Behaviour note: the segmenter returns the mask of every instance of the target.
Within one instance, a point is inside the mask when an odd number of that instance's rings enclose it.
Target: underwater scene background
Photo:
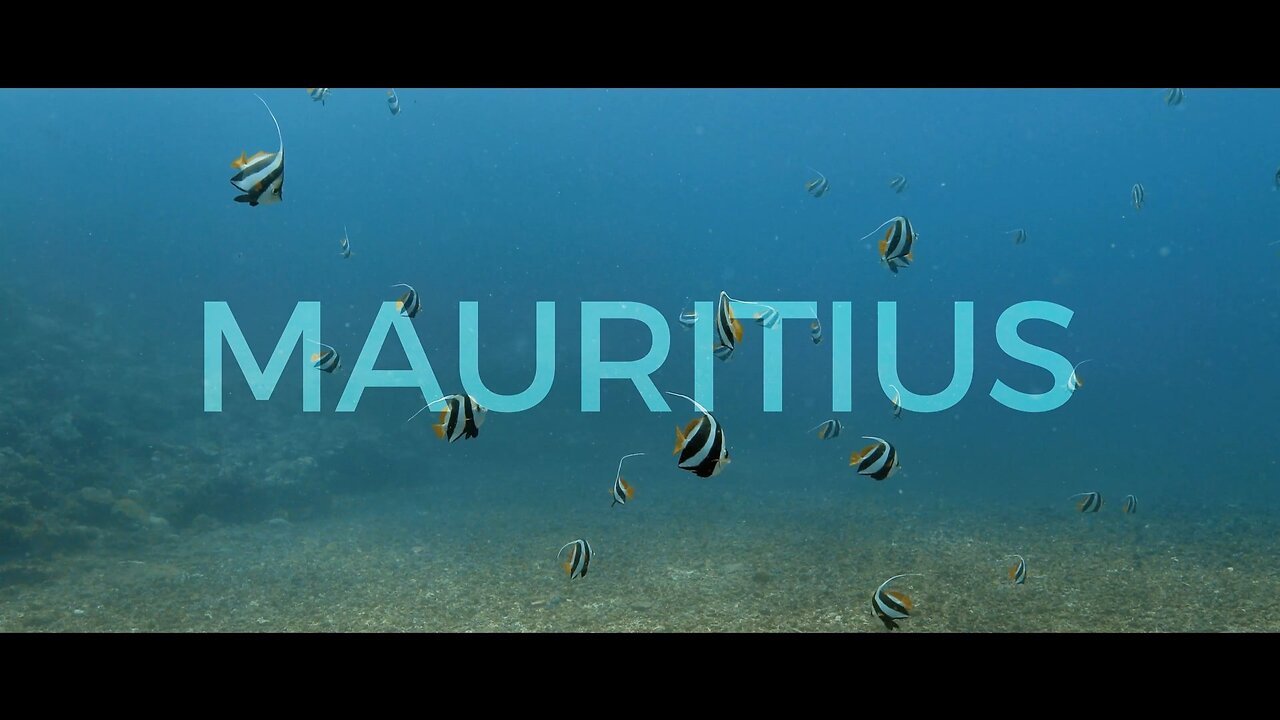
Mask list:
[[[1280,236],[1280,142],[1266,121],[1280,108],[1277,90],[1164,89],[395,90],[401,112],[389,113],[387,89],[335,89],[322,97],[300,89],[0,90],[4,257],[0,282],[0,631],[887,631],[872,601],[884,580],[912,606],[899,631],[1272,631],[1280,629],[1277,466]],[[672,412],[650,412],[630,381],[604,381],[600,413],[581,412],[581,301],[645,302],[670,320],[671,353],[651,378],[660,390],[693,395],[694,338],[676,319],[694,300],[714,302],[721,291],[753,301],[814,301],[829,338],[833,302],[852,303],[853,412],[832,413],[832,342],[812,343],[808,320],[783,321],[783,412],[764,412],[761,329],[748,317],[731,361],[715,363],[714,412],[732,460],[710,479],[677,468],[672,431],[700,415],[670,395]],[[556,302],[555,384],[543,402],[519,414],[490,411],[478,437],[445,443],[431,431],[439,406],[406,423],[428,400],[415,388],[369,388],[354,413],[333,411],[381,305],[401,295],[397,282],[415,286],[423,307],[412,323],[445,394],[461,392],[458,302],[480,303],[480,375],[493,392],[517,394],[534,378],[534,303]],[[313,350],[298,344],[270,400],[256,401],[225,344],[222,412],[204,412],[204,303],[225,300],[262,364],[300,300],[322,303],[323,340],[342,352],[344,369],[321,376],[322,412],[303,413],[301,367]],[[1068,328],[1028,321],[1021,336],[1078,364],[1082,384],[1062,407],[1043,413],[1016,412],[988,396],[997,379],[1028,394],[1054,389],[1054,375],[1006,356],[994,339],[999,314],[1025,300],[1053,301],[1075,312]],[[953,376],[953,303],[974,302],[974,378],[966,397],[945,412],[895,414],[876,373],[877,302],[897,302],[900,378],[914,393],[939,393]],[[278,119],[288,167],[280,203],[235,203],[233,158],[278,150],[276,128],[255,91]],[[908,216],[918,235],[911,265],[889,273],[872,230],[894,216]],[[638,359],[651,342],[642,323],[610,320],[602,335],[604,360]],[[868,443],[861,435],[889,439],[902,468],[883,482],[859,474],[848,459]],[[569,577],[556,551],[579,537],[592,546],[589,574]],[[610,497],[620,456],[635,452],[623,472],[635,496],[618,506]],[[392,333],[377,367],[408,367]],[[808,429],[836,417],[845,429],[824,441]],[[1078,511],[1084,492],[1102,494],[1099,512]],[[1025,583],[1012,581],[1013,554],[1025,558]],[[830,184],[818,198],[806,186],[820,176]]]

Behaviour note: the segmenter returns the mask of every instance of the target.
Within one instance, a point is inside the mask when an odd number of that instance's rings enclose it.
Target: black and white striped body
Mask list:
[[[1010,571],[1010,576],[1013,583],[1020,585],[1025,583],[1026,575],[1026,561],[1020,556],[1016,555],[1010,557],[1016,557],[1018,561]]]
[[[681,313],[678,319],[679,323],[686,329],[692,328],[698,319],[696,310],[686,310]]]
[[[322,371],[330,374],[337,370],[341,370],[341,359],[339,353],[332,348],[324,347],[317,355],[313,355],[314,367]]]
[[[615,478],[615,482],[611,490],[611,494],[613,501],[610,507],[619,504],[625,505],[631,498],[634,494],[634,489],[626,482],[621,473],[622,466],[626,459],[643,455],[646,453],[630,453],[620,458]]]
[[[907,181],[904,175],[898,175],[889,182],[890,187],[894,189],[896,193],[901,193],[907,188]]]
[[[909,617],[910,611],[906,603],[896,595],[885,589],[892,581],[906,575],[898,575],[887,580],[879,586],[873,595],[872,606],[873,612],[885,625],[887,629],[893,630],[899,627],[895,621]]]
[[[683,445],[679,451],[678,467],[689,471],[700,477],[707,478],[719,474],[728,458],[728,453],[723,429],[716,419],[709,413],[704,413],[701,418],[696,419],[685,437]]]
[[[827,191],[829,187],[829,182],[825,177],[820,174],[819,178],[809,181],[806,185],[806,190],[815,198],[821,198]]]
[[[822,423],[816,427],[817,435],[820,439],[827,440],[832,439],[839,436],[843,428],[843,426],[838,419],[832,419]]]
[[[1098,512],[1102,506],[1103,500],[1099,492],[1093,492],[1081,493],[1072,497],[1080,497],[1082,498],[1077,504],[1078,511],[1083,513]]]
[[[1135,495],[1130,494],[1126,496],[1122,509],[1125,514],[1136,514],[1138,510],[1138,502]]]
[[[899,456],[896,448],[883,439],[870,436],[862,436],[866,439],[875,440],[876,443],[851,456],[851,465],[856,465],[858,473],[872,478],[877,481],[882,481],[893,475],[900,467]]]
[[[728,360],[734,351],[742,332],[740,324],[734,316],[730,299],[726,292],[722,291],[716,308],[715,323],[715,336],[714,355],[721,360]]]
[[[754,319],[758,325],[767,328],[771,328],[776,322],[780,316],[779,312],[774,308],[768,306],[764,306],[764,310],[756,314]]]
[[[397,310],[403,315],[413,319],[420,311],[422,306],[420,297],[411,286],[396,302]]]
[[[898,268],[907,266],[911,263],[914,243],[918,237],[907,217],[899,216],[892,220],[880,244],[881,260],[887,264],[891,272],[897,274]]]
[[[816,319],[810,324],[810,333],[813,344],[820,344],[823,340],[823,329],[820,320]]]
[[[400,112],[400,106],[398,97],[394,91],[394,89],[388,91],[387,103],[392,116],[397,116]]]
[[[439,421],[433,428],[438,437],[452,443],[461,438],[471,439],[477,437],[486,415],[487,410],[478,404],[472,396],[458,394],[443,398],[447,406],[440,412]]]
[[[261,204],[273,204],[281,201],[284,177],[284,159],[282,135],[278,122],[268,106],[259,98],[268,110],[277,129],[280,149],[275,153],[260,152],[249,158],[242,157],[233,164],[239,171],[229,182],[244,194],[234,197],[235,202],[248,203],[251,207]]]
[[[592,554],[591,548],[588,542],[583,539],[577,539],[562,547],[557,557],[563,556],[567,548],[569,552],[563,566],[570,579],[575,579],[583,577],[587,574]]]
[[[331,94],[331,88],[307,88],[309,96],[315,101],[320,101],[323,105],[325,101]]]
[[[1140,211],[1144,205],[1145,201],[1145,188],[1141,183],[1137,183],[1133,186],[1131,194],[1133,206],[1134,206],[1136,210]]]
[[[1166,93],[1166,104],[1170,106],[1177,106],[1181,104],[1185,98],[1185,92],[1180,88],[1170,88]]]

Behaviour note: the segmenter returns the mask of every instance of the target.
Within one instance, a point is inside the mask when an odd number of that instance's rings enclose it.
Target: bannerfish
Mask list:
[[[619,504],[624,505],[634,497],[634,488],[621,476],[621,468],[624,462],[627,458],[644,455],[644,452],[624,455],[619,462],[615,479],[611,492],[613,500],[610,507]]]
[[[578,539],[568,543],[561,548],[557,556],[557,561],[565,554],[565,550],[569,548],[569,553],[563,562],[562,567],[571,580],[583,577],[587,574],[592,553],[589,543],[584,539]]]
[[[438,422],[432,426],[433,430],[438,438],[452,443],[463,437],[469,439],[477,437],[487,415],[487,409],[480,405],[472,395],[455,394],[437,399],[429,403],[408,419],[406,422],[410,421],[423,411],[440,402],[445,402],[447,406],[439,413]]]
[[[252,208],[262,203],[271,204],[281,202],[285,168],[282,135],[277,119],[267,103],[255,94],[267,109],[277,129],[280,149],[274,153],[260,151],[250,158],[244,153],[231,163],[231,167],[240,171],[230,179],[231,184],[243,193],[234,198],[236,202],[248,203]]]
[[[391,286],[408,288],[407,292],[401,295],[396,301],[396,308],[402,315],[413,319],[420,311],[422,306],[420,298],[415,289],[406,284],[401,283]]]
[[[894,580],[902,577],[922,575],[918,573],[908,573],[894,576],[885,581],[877,589],[873,596],[872,606],[873,614],[881,620],[887,629],[892,630],[900,628],[896,621],[909,617],[914,602],[907,595],[895,590],[886,590],[887,586]]]
[[[890,477],[900,469],[900,461],[898,451],[888,441],[872,436],[863,436],[863,438],[877,441],[859,451],[851,453],[849,466],[856,466],[858,474],[867,476],[877,481],[882,481]]]
[[[700,415],[689,422],[685,428],[676,427],[676,436],[673,455],[679,455],[678,467],[705,479],[719,474],[730,461],[724,431],[717,419],[698,402],[687,396],[667,391],[667,394],[686,399],[693,403]]]

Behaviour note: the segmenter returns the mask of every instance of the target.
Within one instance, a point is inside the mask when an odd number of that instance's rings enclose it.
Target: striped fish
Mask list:
[[[306,88],[307,92],[314,101],[320,101],[324,106],[325,101],[331,94],[331,88]]]
[[[831,439],[839,436],[844,427],[838,419],[830,419],[806,431],[811,432],[817,430],[817,437],[824,440]]]
[[[1180,88],[1171,88],[1167,90],[1165,97],[1166,104],[1170,106],[1177,106],[1181,104],[1185,98],[1185,92]]]
[[[1140,211],[1144,205],[1145,201],[1145,188],[1141,183],[1137,183],[1133,186],[1131,194],[1133,206],[1134,206],[1136,210]]]
[[[1078,367],[1088,362],[1092,361],[1092,359],[1088,359],[1078,363],[1074,366],[1071,374],[1068,380],[1067,387],[1073,393],[1084,385],[1082,378],[1077,374]]]
[[[624,480],[621,474],[621,468],[623,463],[627,458],[644,455],[646,453],[633,453],[625,455],[620,459],[615,480],[611,492],[613,500],[610,507],[619,504],[625,504],[634,497],[634,488]]]
[[[477,437],[487,415],[487,409],[482,406],[470,395],[455,394],[438,399],[429,403],[408,419],[406,422],[410,421],[423,411],[440,402],[445,402],[445,408],[440,412],[437,424],[432,425],[433,430],[438,438],[452,443],[463,437],[469,439]]]
[[[1022,244],[1026,242],[1028,236],[1026,230],[1019,228],[1011,231],[1007,231],[1006,234],[1013,234],[1013,240],[1014,244]]]
[[[570,579],[574,579],[584,577],[588,571],[592,553],[589,543],[583,539],[578,539],[568,543],[561,548],[557,556],[558,562],[565,554],[565,550],[569,548],[569,553],[562,563],[562,567]]]
[[[349,235],[346,226],[344,226],[344,237],[340,241],[340,255],[345,259],[351,257],[352,253],[350,246]]]
[[[730,461],[723,429],[714,416],[695,400],[687,396],[667,391],[667,394],[683,398],[692,402],[701,416],[690,421],[685,428],[676,427],[676,438],[673,455],[679,454],[678,467],[705,479],[719,474]]]
[[[1138,511],[1138,502],[1135,495],[1130,494],[1126,496],[1123,504],[1122,511],[1126,514],[1136,514]]]
[[[887,629],[892,630],[900,628],[896,621],[909,617],[913,604],[911,600],[906,594],[893,590],[886,590],[887,586],[894,580],[902,577],[922,575],[918,573],[909,573],[891,577],[879,586],[873,595],[872,606],[873,614],[881,620]]]
[[[807,191],[815,198],[819,198],[823,196],[829,188],[829,184],[827,178],[821,173],[809,167],[812,172],[819,174],[819,178],[807,182],[805,186]]]
[[[1079,497],[1083,498],[1077,504],[1077,508],[1079,512],[1097,512],[1101,507],[1103,503],[1103,499],[1099,492],[1093,491],[1092,492],[1080,493],[1071,496],[1072,498]]]
[[[699,318],[695,309],[690,309],[682,312],[679,316],[678,321],[686,330],[692,328]]]
[[[903,216],[899,216],[882,223],[878,228],[861,239],[866,239],[888,225],[884,238],[879,243],[879,250],[881,261],[886,264],[892,273],[897,274],[899,268],[908,266],[913,260],[913,245],[919,237],[909,220]]]
[[[901,399],[901,395],[896,386],[890,384],[890,387],[894,389],[895,394],[893,399],[891,401],[893,410],[892,411],[894,419],[900,419],[902,410]]]
[[[823,330],[819,319],[815,318],[810,326],[810,333],[813,344],[820,344],[823,340]]]
[[[760,305],[765,309],[754,314],[754,319],[757,324],[766,328],[770,328],[776,323],[780,316],[779,312],[773,307],[765,305]]]
[[[401,110],[398,97],[393,89],[389,89],[387,93],[387,101],[391,115],[396,117],[400,112]]]
[[[332,374],[335,371],[341,369],[341,357],[333,347],[316,341],[311,341],[320,346],[322,349],[312,354],[310,358],[314,367],[324,372]]]
[[[236,202],[248,203],[252,207],[261,203],[272,204],[281,201],[284,176],[284,159],[282,135],[279,124],[269,106],[260,96],[255,95],[267,108],[277,129],[280,148],[275,154],[260,151],[250,158],[244,153],[231,163],[231,167],[240,171],[230,179],[231,184],[243,193],[234,198]]]
[[[396,300],[396,307],[398,312],[412,319],[419,313],[422,307],[420,297],[410,285],[404,284],[396,284],[391,287],[404,287],[409,289]]]
[[[907,181],[904,175],[899,174],[889,181],[889,186],[894,189],[896,193],[901,193],[907,188]]]
[[[868,476],[877,481],[882,481],[892,476],[900,467],[899,454],[891,444],[880,438],[869,436],[863,436],[864,439],[876,440],[875,443],[851,454],[849,466],[857,466],[858,474]]]
[[[1025,560],[1019,555],[1011,555],[1006,558],[1017,558],[1018,562],[1009,569],[1008,574],[1010,580],[1015,584],[1020,585],[1025,583],[1026,573],[1026,565]]]
[[[715,325],[715,338],[714,353],[717,358],[723,361],[728,360],[743,337],[743,331],[741,323],[735,317],[732,308],[732,301],[725,291],[721,291],[716,308]]]

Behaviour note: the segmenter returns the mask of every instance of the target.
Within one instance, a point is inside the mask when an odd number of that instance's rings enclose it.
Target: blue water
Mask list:
[[[69,338],[104,330],[127,360],[39,353],[92,384],[114,382],[110,363],[126,362],[151,378],[138,386],[164,398],[166,437],[215,437],[225,445],[264,441],[258,417],[282,418],[272,431],[313,436],[320,447],[359,429],[368,434],[343,445],[337,492],[374,493],[433,482],[445,503],[484,504],[549,498],[568,515],[603,500],[620,454],[644,451],[635,468],[677,501],[692,502],[709,482],[734,493],[898,494],[903,509],[944,502],[970,507],[1070,508],[1071,493],[1101,489],[1115,511],[1127,492],[1154,509],[1276,505],[1277,289],[1280,194],[1274,191],[1280,144],[1268,121],[1280,108],[1277,91],[1189,89],[1181,107],[1166,106],[1162,90],[398,90],[403,113],[392,118],[382,89],[337,89],[322,107],[300,89],[258,90],[282,125],[287,167],[283,203],[252,208],[233,202],[230,161],[243,151],[276,150],[276,131],[261,104],[246,90],[7,90],[0,93],[4,260],[0,280],[32,306],[54,315]],[[518,393],[533,376],[534,302],[557,302],[556,380],[548,399],[527,413],[490,415],[479,439],[448,445],[406,419],[424,403],[415,389],[370,389],[353,416],[333,413],[348,372],[323,377],[323,413],[302,414],[295,359],[269,402],[254,401],[227,353],[224,412],[208,415],[202,409],[203,302],[227,301],[261,361],[300,299],[323,302],[324,336],[352,367],[380,302],[396,298],[400,281],[416,285],[425,303],[415,325],[445,393],[459,392],[457,302],[480,302],[482,377],[495,392]],[[841,438],[823,444],[803,431],[831,416],[831,342],[813,346],[805,321],[785,325],[784,412],[762,411],[761,334],[752,324],[732,363],[716,364],[716,414],[728,432],[733,464],[705,482],[675,468],[671,427],[694,417],[683,403],[671,414],[651,414],[628,382],[606,382],[600,414],[579,412],[579,301],[628,300],[654,305],[672,321],[672,353],[653,379],[661,390],[692,392],[692,336],[673,322],[688,298],[712,301],[721,289],[738,298],[816,301],[829,336],[832,301],[853,303],[854,405]],[[1057,411],[1031,415],[1006,408],[986,395],[997,378],[1028,393],[1049,390],[1049,373],[1007,358],[995,344],[994,322],[1007,307],[1025,300],[1051,300],[1075,311],[1069,329],[1031,322],[1023,335],[1083,365],[1086,386]],[[876,302],[899,302],[900,376],[918,394],[940,391],[952,373],[952,303],[975,303],[976,372],[968,395],[950,411],[893,418],[875,375]],[[861,235],[904,213],[920,232],[915,264],[893,277]],[[861,434],[890,438],[902,453],[903,471],[882,486],[856,476],[846,463]],[[639,328],[622,323],[605,333],[606,359],[638,358],[648,345]],[[98,410],[126,425],[155,406],[125,399]],[[831,190],[818,200],[804,192],[813,167],[830,178]],[[51,407],[89,389],[72,385],[48,394]],[[379,367],[404,367],[394,343],[383,352]],[[1135,181],[1148,191],[1141,213],[1129,203]],[[346,261],[337,255],[344,224],[355,255]],[[1030,240],[1016,247],[1004,231],[1022,227]],[[902,195],[886,185],[899,172],[910,182]]]

